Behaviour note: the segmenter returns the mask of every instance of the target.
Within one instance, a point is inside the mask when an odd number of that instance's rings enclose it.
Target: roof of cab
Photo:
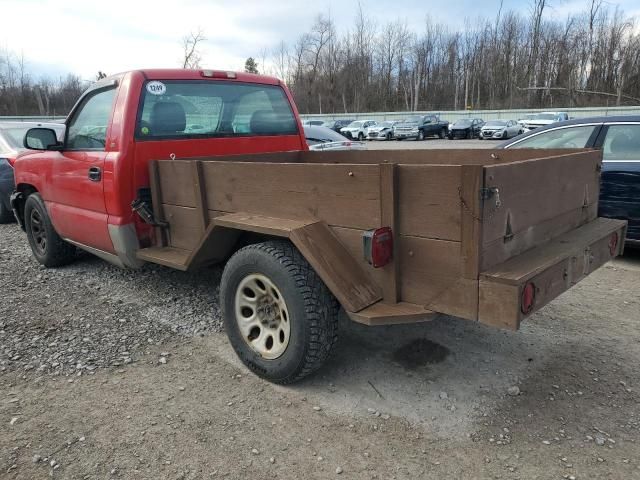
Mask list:
[[[205,69],[141,69],[118,73],[110,76],[100,81],[118,79],[127,74],[134,73],[142,74],[147,80],[179,80],[183,79],[188,80],[224,80],[275,85],[281,84],[280,80],[274,77],[243,72],[232,72],[227,70],[203,68]],[[236,78],[214,78],[203,76],[203,71],[224,72],[230,72],[235,74]]]

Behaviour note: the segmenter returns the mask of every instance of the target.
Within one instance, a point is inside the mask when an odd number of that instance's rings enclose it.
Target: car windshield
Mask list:
[[[329,128],[333,128],[334,126],[337,122],[335,121],[325,121],[321,126]]]
[[[361,121],[354,121],[347,126],[350,128],[360,128],[363,124],[363,122]]]
[[[423,117],[416,116],[412,116],[414,117],[409,117],[404,120],[405,123],[417,123],[421,122],[422,118]]]
[[[394,122],[386,121],[381,123],[380,123],[376,126],[383,128],[391,128],[394,124]]]
[[[485,126],[490,127],[502,127],[506,126],[506,121],[499,120],[495,120],[493,121],[488,121],[485,125]]]
[[[305,137],[309,145],[313,145],[322,143],[335,142],[340,142],[345,141],[345,137],[328,128],[320,126],[304,126]]]
[[[554,120],[558,117],[557,116],[556,114],[546,113],[542,113],[544,114],[538,114],[532,117],[534,118],[531,119],[536,120]]]
[[[457,127],[467,127],[471,125],[472,121],[469,119],[460,119],[462,120],[457,120],[453,125]]]

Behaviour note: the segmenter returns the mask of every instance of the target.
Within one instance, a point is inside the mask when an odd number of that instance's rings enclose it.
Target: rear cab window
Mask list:
[[[135,136],[139,140],[256,136],[265,135],[298,135],[298,128],[296,119],[283,89],[278,86],[235,82],[188,80],[176,81],[151,81],[144,84],[139,110]]]
[[[584,148],[588,144],[589,140],[599,126],[595,125],[584,125],[582,126],[574,126],[559,128],[541,132],[530,136],[518,142],[508,146],[508,148]]]

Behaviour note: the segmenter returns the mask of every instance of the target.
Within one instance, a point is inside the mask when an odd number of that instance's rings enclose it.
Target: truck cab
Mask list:
[[[35,221],[48,222],[61,239],[119,265],[135,267],[141,263],[135,258],[135,251],[152,243],[154,230],[132,211],[132,202],[149,198],[149,160],[307,150],[298,113],[289,91],[278,79],[250,74],[209,70],[137,70],[108,77],[94,84],[83,94],[66,119],[64,139],[60,142],[45,129],[31,129],[25,137],[25,145],[34,149],[16,159],[16,191],[12,197],[12,206],[22,227],[28,229]],[[49,218],[25,218],[26,198],[36,193],[46,210],[32,215]],[[40,245],[41,259],[47,262],[46,246]]]

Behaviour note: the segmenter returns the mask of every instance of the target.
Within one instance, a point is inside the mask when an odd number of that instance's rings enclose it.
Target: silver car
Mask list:
[[[523,133],[523,127],[517,122],[513,120],[490,120],[485,123],[481,129],[479,137],[481,139],[509,139]]]
[[[310,151],[359,150],[365,149],[364,143],[348,139],[331,129],[323,126],[314,126],[304,125],[303,127],[307,143]]]

